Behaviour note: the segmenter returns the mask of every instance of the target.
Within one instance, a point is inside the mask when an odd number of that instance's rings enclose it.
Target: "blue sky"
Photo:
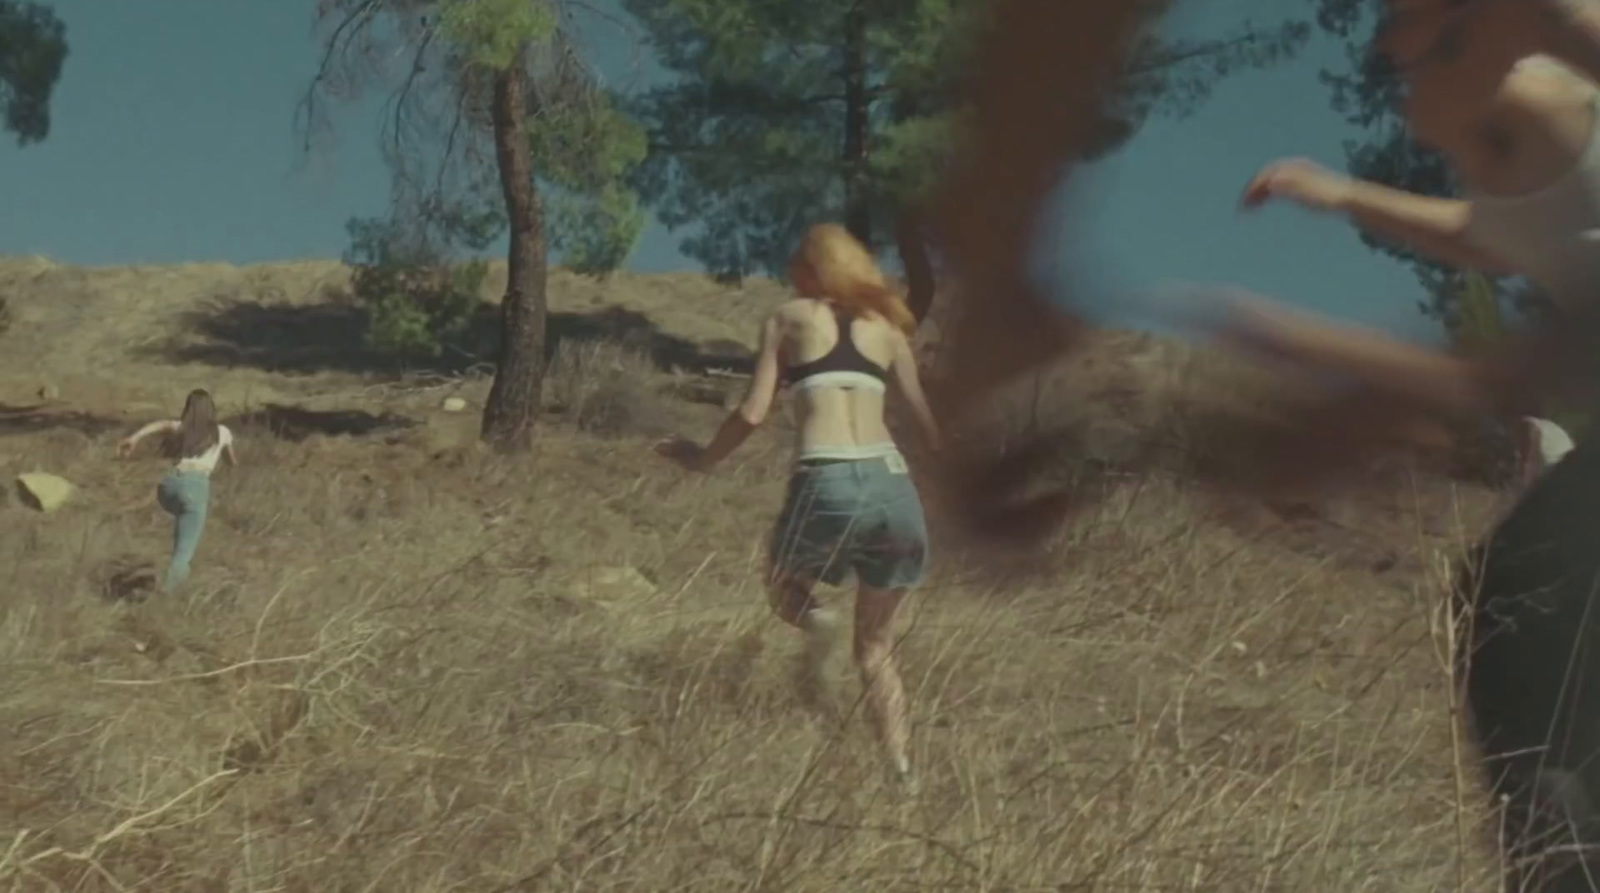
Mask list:
[[[385,210],[388,181],[375,147],[377,106],[370,102],[341,112],[336,140],[309,159],[299,156],[291,125],[296,102],[315,66],[314,0],[54,0],[57,13],[67,24],[71,53],[55,97],[53,130],[48,141],[22,149],[0,142],[0,254],[36,254],[73,264],[132,264],[201,261],[256,262],[338,256],[346,245],[345,220]],[[1438,328],[1415,310],[1422,291],[1405,268],[1364,248],[1348,224],[1285,207],[1241,215],[1236,198],[1251,174],[1276,156],[1305,155],[1337,167],[1343,140],[1355,135],[1330,109],[1317,71],[1340,62],[1340,46],[1321,41],[1292,64],[1227,80],[1200,112],[1184,120],[1154,120],[1118,155],[1095,168],[1080,198],[1088,209],[1080,244],[1060,264],[1092,259],[1096,306],[1110,322],[1128,321],[1115,296],[1124,290],[1167,279],[1235,283],[1337,316],[1432,341]],[[1272,0],[1190,0],[1167,25],[1177,34],[1217,35],[1249,17],[1268,24],[1302,5]],[[676,236],[653,224],[630,259],[629,268],[644,272],[699,268],[678,254]],[[615,81],[634,83],[649,75],[649,63],[618,36],[605,49],[602,64]],[[1055,245],[1045,242],[1040,255],[1058,257]]]

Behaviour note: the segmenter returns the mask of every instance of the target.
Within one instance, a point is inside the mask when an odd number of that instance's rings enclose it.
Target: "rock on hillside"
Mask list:
[[[15,481],[19,497],[25,505],[37,511],[48,513],[56,510],[68,501],[76,490],[69,481],[54,475],[36,472],[20,474]]]

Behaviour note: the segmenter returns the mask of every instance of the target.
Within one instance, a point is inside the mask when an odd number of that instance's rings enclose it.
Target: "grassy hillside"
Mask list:
[[[1106,474],[1107,500],[1044,553],[997,572],[946,550],[900,626],[924,790],[908,803],[883,782],[866,723],[808,716],[788,687],[794,637],[768,614],[756,577],[787,454],[782,421],[711,477],[685,477],[648,454],[651,437],[671,429],[708,437],[731,379],[697,374],[736,358],[781,290],[768,282],[725,291],[692,276],[621,276],[601,284],[558,273],[552,300],[565,339],[551,380],[551,415],[532,455],[503,459],[472,446],[486,381],[467,356],[446,369],[402,374],[364,351],[337,264],[90,269],[0,260],[0,287],[15,320],[0,342],[0,475],[49,470],[80,488],[65,508],[40,515],[7,491],[0,508],[0,747],[0,889],[22,891],[633,891],[1492,890],[1475,792],[1456,754],[1438,618],[1441,563],[1483,519],[1485,496],[1406,474],[1324,518],[1287,522],[1249,506],[1221,506],[1169,474]],[[221,471],[189,592],[169,600],[146,588],[170,545],[170,521],[154,503],[162,457],[113,460],[115,440],[147,418],[173,413],[192,386],[211,387],[239,437],[240,468]],[[1086,453],[1115,459],[1133,430],[1161,424],[1160,382],[1183,383],[1187,349],[1139,335],[1112,334],[1089,356],[1005,409],[1018,426],[1072,417]],[[443,412],[444,397],[464,397],[468,412]]]

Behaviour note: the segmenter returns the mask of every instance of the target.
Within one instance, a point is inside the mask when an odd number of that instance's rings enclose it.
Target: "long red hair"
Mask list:
[[[816,296],[838,303],[857,313],[871,313],[883,317],[908,335],[916,329],[916,320],[904,299],[888,282],[870,252],[842,226],[830,222],[811,227],[791,260],[790,275],[792,280],[807,281],[817,292]]]

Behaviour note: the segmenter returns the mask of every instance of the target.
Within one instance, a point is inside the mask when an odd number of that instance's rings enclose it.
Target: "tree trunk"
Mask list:
[[[845,16],[845,138],[842,158],[845,168],[845,224],[850,233],[871,251],[872,245],[868,179],[869,129],[869,103],[866,66],[866,17],[859,1]]]
[[[491,112],[497,162],[509,224],[508,279],[501,307],[501,346],[497,369],[483,416],[482,438],[497,450],[510,452],[528,449],[532,442],[533,430],[541,410],[542,380],[545,368],[547,249],[539,197],[533,174],[526,129],[525,68],[521,52],[510,67],[496,75]]]
[[[908,306],[917,322],[923,322],[931,309],[936,289],[936,282],[929,251],[926,228],[917,211],[909,210],[901,214],[896,231],[897,248],[906,276]]]

